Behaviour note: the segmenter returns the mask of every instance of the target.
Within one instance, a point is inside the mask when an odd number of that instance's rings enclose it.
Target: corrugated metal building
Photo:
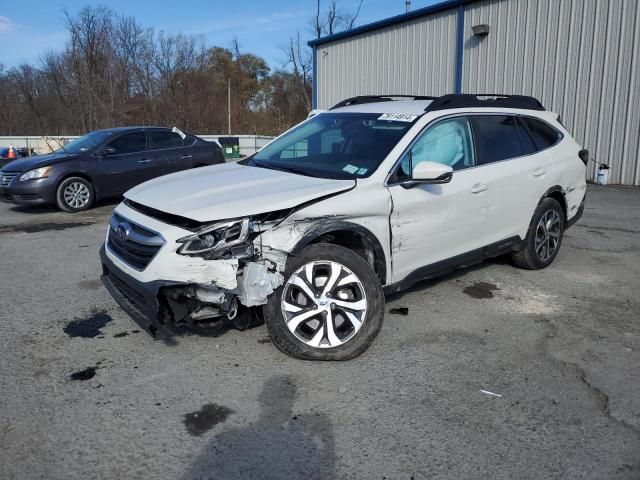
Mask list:
[[[640,185],[640,0],[450,0],[436,5],[310,42],[314,53],[314,108],[328,108],[342,99],[357,95],[386,94],[440,95],[447,93],[495,93],[531,95],[540,99],[546,108],[560,114],[565,125],[590,152],[593,159],[610,166],[610,182],[629,185]],[[489,25],[489,33],[482,36],[474,35],[472,26]],[[590,163],[589,178],[593,180],[596,164]]]

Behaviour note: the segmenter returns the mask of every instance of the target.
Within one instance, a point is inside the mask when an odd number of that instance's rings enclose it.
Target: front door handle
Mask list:
[[[475,194],[483,192],[488,189],[488,185],[480,183],[478,183],[473,186],[471,190],[471,193]]]
[[[184,160],[187,159],[191,159],[192,157],[192,155],[184,155],[180,157],[180,158]]]
[[[144,160],[139,160],[138,163],[140,164],[144,164],[149,163],[152,161],[149,159],[142,159]]]
[[[546,173],[546,169],[542,168],[538,168],[533,172],[533,176],[535,177],[539,177],[544,175]]]

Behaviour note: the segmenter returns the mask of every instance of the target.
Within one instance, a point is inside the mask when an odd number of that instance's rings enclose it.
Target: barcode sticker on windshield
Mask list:
[[[418,116],[416,115],[396,113],[386,113],[377,118],[380,120],[397,121],[406,122],[413,122]]]

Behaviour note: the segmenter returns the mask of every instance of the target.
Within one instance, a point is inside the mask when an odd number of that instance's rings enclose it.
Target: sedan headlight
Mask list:
[[[36,169],[25,172],[27,173],[22,174],[19,180],[23,181],[48,177],[49,172],[54,168],[51,166],[47,166]]]
[[[249,217],[235,220],[220,222],[212,225],[193,235],[181,238],[176,242],[184,244],[178,249],[178,253],[184,255],[198,255],[206,253],[209,257],[226,251],[233,247],[241,245],[248,241],[251,231]]]

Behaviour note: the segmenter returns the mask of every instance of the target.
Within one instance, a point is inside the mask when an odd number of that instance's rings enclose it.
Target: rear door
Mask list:
[[[118,195],[123,193],[134,186],[158,175],[157,167],[147,150],[147,142],[145,132],[141,130],[121,135],[107,143],[103,148],[112,149],[108,155],[101,155],[99,165],[100,173],[96,181],[100,190],[107,195]]]
[[[475,156],[469,120],[466,116],[445,118],[430,125],[417,138],[409,149],[411,156],[406,152],[396,170],[389,179],[388,188],[392,197],[393,206],[390,221],[392,240],[393,282],[401,281],[414,272],[418,277],[421,268],[479,249],[481,245],[481,234],[486,215],[486,205],[483,190],[477,187],[482,183],[475,168]],[[406,183],[411,177],[410,173],[420,161],[433,161],[451,166],[454,170],[451,182],[443,184],[421,184],[408,187]]]
[[[517,236],[524,238],[537,203],[550,186],[549,179],[551,175],[552,165],[550,157],[543,151],[538,151],[519,116],[508,114],[474,114],[471,118],[478,158],[478,169],[485,179],[488,214],[483,234],[483,245],[491,245]]]
[[[190,151],[190,147],[184,147],[183,140],[180,135],[167,129],[148,129],[150,149],[153,155],[154,161],[158,163],[163,175],[191,168],[193,167],[192,156]]]

